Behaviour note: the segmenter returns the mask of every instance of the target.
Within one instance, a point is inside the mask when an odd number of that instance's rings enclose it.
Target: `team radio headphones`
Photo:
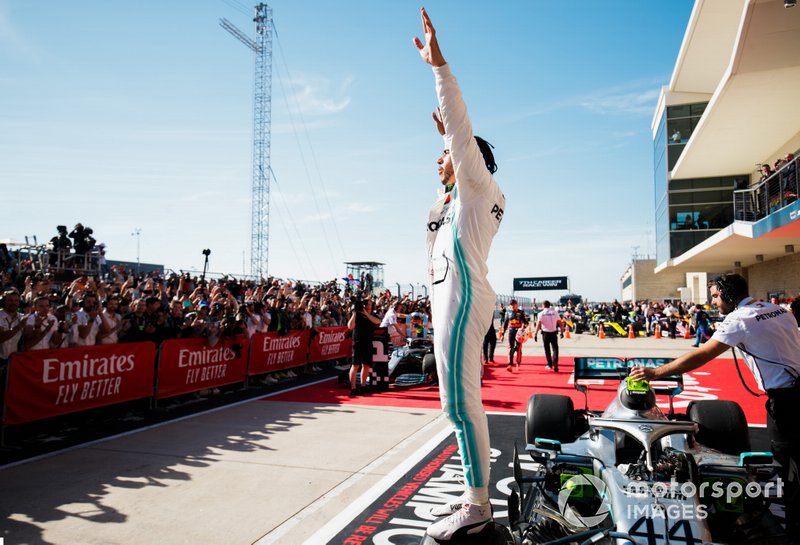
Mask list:
[[[734,292],[734,288],[731,282],[722,277],[720,277],[714,280],[714,284],[718,289],[721,300],[727,304],[732,305],[736,303]]]

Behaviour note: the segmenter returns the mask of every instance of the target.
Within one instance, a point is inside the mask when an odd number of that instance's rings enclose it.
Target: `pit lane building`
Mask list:
[[[669,85],[662,89],[653,119],[656,255],[654,273],[686,300],[705,301],[705,283],[689,280],[726,272],[739,272],[749,280],[751,295],[758,298],[797,296],[800,292],[800,205],[797,175],[800,144],[800,7],[784,8],[784,0],[696,0]],[[760,181],[762,164],[774,165],[789,153],[796,155],[768,178]],[[620,279],[637,299],[634,273],[629,271]]]

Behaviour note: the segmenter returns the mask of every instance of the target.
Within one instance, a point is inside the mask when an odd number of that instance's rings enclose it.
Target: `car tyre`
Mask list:
[[[534,394],[529,398],[525,422],[525,440],[529,445],[537,438],[556,440],[562,443],[571,442],[575,439],[575,429],[574,406],[570,397],[561,395],[541,394]]]
[[[436,362],[434,354],[428,353],[423,357],[422,364],[423,373],[426,375],[436,375],[437,371],[436,366]]]
[[[698,443],[726,454],[737,455],[750,450],[749,430],[744,412],[738,404],[732,401],[722,400],[704,400],[700,401],[692,401],[687,408],[688,417],[699,425],[699,430],[695,437]]]

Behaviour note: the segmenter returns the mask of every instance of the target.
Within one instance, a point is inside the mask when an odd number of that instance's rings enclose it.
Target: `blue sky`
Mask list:
[[[253,54],[217,24],[222,16],[253,36],[252,4],[237,0],[115,2],[103,0],[50,1],[0,0],[0,176],[3,199],[0,238],[49,240],[58,224],[91,226],[112,259],[136,260],[136,228],[140,229],[140,259],[177,269],[203,269],[202,248],[211,248],[210,270],[235,274],[249,272]],[[692,7],[691,0],[523,1],[487,2],[436,0],[426,3],[446,57],[461,85],[476,132],[493,143],[508,207],[490,257],[490,279],[497,293],[510,293],[513,277],[568,276],[573,291],[598,301],[620,296],[619,278],[635,252],[654,255],[651,119],[660,87],[668,83]],[[344,261],[384,261],[387,285],[425,282],[424,225],[438,186],[435,162],[442,147],[429,116],[435,104],[432,74],[413,48],[412,37],[420,34],[419,3],[403,0],[369,1],[276,0],[270,3],[277,32],[273,46],[271,216],[269,250],[269,274],[281,277],[322,280],[344,275]],[[556,294],[529,292],[539,300]]]

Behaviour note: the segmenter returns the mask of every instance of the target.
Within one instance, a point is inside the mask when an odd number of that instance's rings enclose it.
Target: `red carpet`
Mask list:
[[[573,363],[571,358],[564,358],[559,366],[559,374],[545,369],[545,358],[540,356],[525,356],[518,372],[508,373],[504,362],[485,367],[483,394],[484,406],[487,411],[525,413],[529,396],[535,393],[561,394],[571,396],[576,407],[583,407],[585,403],[583,394],[575,390],[572,380]],[[766,397],[757,398],[748,393],[741,384],[732,359],[717,359],[684,377],[685,391],[675,398],[675,412],[684,412],[690,400],[713,399],[725,399],[737,401],[742,407],[750,424],[766,424],[766,415],[764,405]],[[439,408],[438,387],[426,387],[397,390],[392,388],[389,392],[352,398],[348,397],[348,388],[338,385],[334,378],[328,381],[273,396],[265,399],[276,401],[308,402],[322,404],[349,404],[419,408]],[[606,384],[589,385],[589,408],[602,410],[615,395],[617,383],[606,380]],[[743,373],[751,389],[755,390],[755,383],[749,371],[743,368]],[[659,404],[666,412],[668,405],[665,397],[659,395]]]

